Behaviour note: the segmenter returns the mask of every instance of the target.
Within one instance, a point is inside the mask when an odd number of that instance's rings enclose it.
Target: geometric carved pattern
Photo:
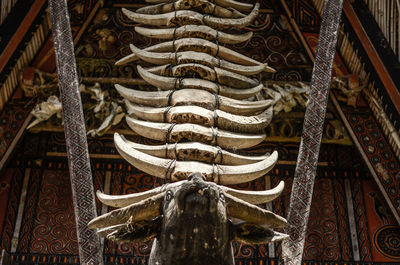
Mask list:
[[[341,260],[345,261],[349,261],[353,259],[351,244],[349,225],[347,220],[348,212],[347,214],[345,191],[344,181],[340,179],[334,179],[333,181],[335,204],[336,208],[337,222],[337,228],[339,236],[339,240],[341,248],[340,255],[341,253]],[[346,173],[345,177],[349,177]]]
[[[372,261],[371,246],[370,236],[368,232],[368,224],[366,214],[366,205],[364,204],[362,186],[360,178],[351,180],[352,190],[352,199],[354,207],[355,220],[357,228],[357,237],[360,254],[360,261],[364,262],[368,262]]]
[[[61,99],[63,108],[63,114],[67,149],[72,191],[79,248],[80,264],[103,264],[102,251],[100,240],[95,231],[91,230],[87,227],[87,223],[96,216],[96,212],[90,164],[86,136],[86,132],[80,95],[78,85],[74,50],[66,0],[49,0],[49,3],[52,25],[56,60]]]
[[[288,221],[291,226],[284,230],[290,235],[289,239],[284,241],[282,245],[282,258],[285,264],[301,264],[306,232],[307,224],[309,216],[320,146],[323,130],[323,126],[325,117],[331,79],[331,74],[335,51],[338,33],[338,29],[342,6],[342,0],[329,0],[325,2],[318,46],[316,55],[311,83],[311,91],[308,104],[305,115],[302,138],[300,146],[291,197],[288,215]]]
[[[392,211],[399,221],[400,217],[400,187],[399,180],[400,164],[383,133],[372,114],[360,113],[351,112],[342,107],[345,113],[345,115],[353,131],[357,138],[361,148],[362,148],[368,161],[374,169],[377,178],[375,180],[381,188],[381,192],[386,195],[386,200]]]

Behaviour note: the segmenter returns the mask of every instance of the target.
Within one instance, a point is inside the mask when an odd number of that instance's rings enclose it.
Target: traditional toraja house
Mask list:
[[[317,262],[354,264],[389,263],[400,262],[399,124],[400,98],[398,87],[399,29],[399,7],[397,1],[344,1],[333,72],[334,79],[331,88],[303,254],[303,262],[313,264]],[[77,206],[87,210],[92,199],[74,201],[71,183],[61,111],[61,106],[51,25],[50,13],[56,9],[43,0],[27,1],[1,1],[1,41],[0,156],[0,221],[2,258],[20,264],[79,264],[80,249],[84,249],[87,256],[99,254],[81,242],[90,237],[90,232],[77,234],[75,214]],[[132,131],[125,119],[130,113],[121,96],[113,87],[117,83],[126,87],[147,90],[136,65],[141,63],[125,63],[120,60],[131,54],[130,43],[140,50],[164,42],[158,38],[145,37],[134,28],[139,25],[122,12],[122,7],[132,11],[149,5],[142,1],[68,1],[68,7],[85,120],[87,128],[92,183],[85,185],[108,194],[120,195],[145,191],[163,184],[163,180],[142,171],[125,161],[115,148],[113,134],[117,132],[133,142],[153,145],[161,143],[145,138]],[[285,1],[260,1],[260,12],[255,21],[239,33],[253,32],[250,39],[225,46],[273,68],[276,72],[269,71],[259,74],[257,82],[264,85],[263,92],[255,96],[257,100],[273,99],[273,119],[265,130],[266,138],[258,145],[236,152],[246,156],[260,156],[278,151],[278,161],[273,169],[258,179],[230,186],[235,189],[260,191],[276,187],[281,180],[285,181],[285,190],[276,200],[259,205],[281,216],[287,217],[306,104],[310,93],[310,85],[320,29],[324,0],[307,0]],[[107,239],[101,241],[105,264],[147,264],[152,242],[119,244]],[[236,240],[233,245],[236,264],[276,264],[282,251],[281,244],[248,244]],[[96,209],[98,216],[114,209],[103,205],[96,199]],[[146,70],[153,65],[144,63]],[[178,34],[178,27],[172,34]]]

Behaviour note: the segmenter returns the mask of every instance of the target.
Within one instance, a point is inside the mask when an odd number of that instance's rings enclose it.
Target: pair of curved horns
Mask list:
[[[174,52],[185,51],[189,49],[193,51],[202,52],[207,53],[213,56],[217,56],[225,60],[238,64],[249,66],[265,66],[263,71],[270,72],[276,72],[274,69],[253,59],[223,46],[218,45],[208,40],[197,38],[192,37],[188,38],[179,39],[175,41],[171,41],[165,42],[148,47],[142,50],[149,52]],[[138,60],[140,58],[134,53],[123,58],[115,64],[118,65]]]
[[[211,111],[198,106],[181,106],[160,108],[146,107],[133,104],[128,101],[125,101],[129,113],[143,120],[162,123],[162,122],[175,123],[180,123],[178,124],[186,123],[199,124],[204,126],[215,127],[224,130],[243,133],[259,133],[271,122],[273,113],[273,107],[268,108],[267,110],[260,114],[255,116],[244,116],[231,114],[220,110]]]
[[[143,192],[135,193],[124,195],[108,195],[103,193],[99,191],[96,192],[97,198],[104,204],[108,206],[119,208],[128,206],[132,204],[137,203],[146,199],[157,195],[166,191],[166,189],[177,186],[182,185],[182,183],[187,182],[187,180],[177,182],[168,184]],[[275,188],[268,190],[260,191],[256,191],[238,190],[223,186],[218,187],[225,193],[240,199],[251,204],[260,204],[270,202],[279,197],[282,192],[284,188],[284,183],[282,180]]]
[[[242,91],[248,97],[249,92],[252,94],[258,92],[264,86],[259,84],[257,80],[252,79],[232,73],[219,68],[212,69],[208,67],[198,64],[183,64],[173,67],[164,66],[147,69],[147,70],[138,65],[137,68],[139,75],[148,83],[162,90],[187,89],[196,89],[205,90],[217,94],[225,95],[236,89],[237,93],[232,94],[238,94]],[[178,77],[169,77],[155,74],[151,72],[174,74]],[[210,80],[195,78],[185,78],[188,74],[196,76],[199,75],[203,78],[212,79]],[[219,83],[212,82],[215,78]],[[224,86],[226,85],[230,85],[230,87]]]
[[[178,143],[159,145],[148,145],[140,144],[126,140],[123,136],[116,134],[116,137],[120,137],[122,141],[127,148],[132,148],[144,153],[161,158],[174,159],[184,161],[198,161],[212,164],[212,163],[228,165],[244,165],[259,162],[265,159],[270,155],[268,154],[261,156],[245,156],[230,152],[217,147],[197,142]]]
[[[139,58],[146,62],[158,65],[169,64],[173,64],[175,65],[185,63],[200,63],[207,66],[212,67],[218,67],[238,74],[247,75],[252,75],[257,74],[263,71],[269,71],[268,65],[264,64],[259,64],[254,66],[250,66],[237,64],[221,59],[219,59],[209,54],[201,52],[190,51],[178,52],[171,52],[163,53],[149,52],[138,48],[132,44],[130,44],[130,48],[132,52],[136,54]]]
[[[213,3],[206,0],[197,0],[193,1],[185,0],[178,0],[171,3],[162,3],[155,5],[147,6],[140,8],[135,11],[136,13],[147,14],[161,14],[175,11],[176,10],[186,10],[194,8],[200,8],[203,13],[213,15],[217,17],[226,18],[240,18],[245,16],[236,10],[232,8],[228,9],[217,5]]]
[[[128,222],[133,223],[139,221],[151,219],[161,215],[161,208],[164,198],[166,192],[164,191],[142,201],[128,205],[122,208],[117,209],[101,216],[95,218],[89,222],[88,227],[91,229],[100,228],[107,228],[102,230],[112,229],[112,226],[117,226]],[[272,229],[285,227],[287,223],[286,219],[267,210],[265,210],[249,203],[232,195],[225,191],[226,210],[229,217],[238,218],[250,223],[256,224],[265,225]]]
[[[162,39],[166,39],[170,40],[190,37],[195,38],[199,38],[226,44],[236,44],[244,42],[249,40],[253,36],[252,32],[243,33],[238,35],[222,32],[205,25],[184,25],[177,28],[156,29],[147,28],[136,26],[135,31],[140,34],[150,38]]]
[[[274,100],[246,101],[233,99],[208,92],[203,90],[193,89],[187,89],[167,91],[143,91],[131,89],[116,84],[115,87],[122,97],[132,102],[143,105],[157,107],[192,105],[199,106],[211,110],[219,109],[232,114],[249,116],[265,110],[271,106],[274,102]],[[196,94],[196,98],[192,96]]]
[[[233,0],[211,0],[211,2],[219,5],[225,7],[231,7],[237,9],[235,10],[244,11],[250,11],[253,7],[253,5],[251,4],[244,3]],[[172,0],[146,0],[147,3],[157,4],[162,3],[170,3],[174,1]]]
[[[201,125],[184,123],[185,124],[161,123],[157,123],[138,120],[131,117],[126,117],[127,125],[134,131],[141,136],[155,140],[172,143],[179,142],[184,139],[191,141],[196,141],[219,146],[223,148],[240,149],[252,147],[262,142],[265,138],[265,134],[249,134],[235,133],[212,127],[206,127]]]
[[[145,24],[155,26],[170,26],[190,24],[206,25],[216,29],[227,28],[243,28],[251,24],[256,18],[258,16],[260,5],[258,2],[254,7],[252,11],[246,16],[242,18],[221,18],[210,16],[209,15],[205,16],[197,12],[188,10],[180,10],[163,14],[159,14],[153,15],[136,13],[126,9],[122,7],[122,11],[128,18],[137,23]]]
[[[131,164],[140,170],[156,177],[164,179],[169,178],[173,181],[185,180],[192,172],[199,172],[203,174],[207,180],[224,185],[230,185],[243,183],[251,181],[262,176],[271,170],[276,163],[278,158],[278,153],[275,151],[265,159],[259,162],[245,165],[234,166],[218,165],[214,164],[212,165],[200,162],[178,161],[170,159],[166,159],[160,158],[146,154],[135,149],[130,146],[126,145],[119,135],[114,136],[115,145],[121,156]]]

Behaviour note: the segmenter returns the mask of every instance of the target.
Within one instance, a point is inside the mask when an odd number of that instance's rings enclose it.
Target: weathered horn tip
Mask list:
[[[97,225],[97,218],[95,218],[91,220],[87,225],[89,229],[94,229],[98,228]]]
[[[276,188],[280,190],[280,191],[284,191],[283,190],[285,186],[285,183],[282,179],[277,186]]]
[[[278,242],[288,239],[290,236],[287,234],[282,233],[274,231],[274,235],[271,240],[271,242]]]
[[[101,196],[105,193],[103,193],[99,190],[96,191],[96,195],[99,199],[99,196]]]
[[[122,142],[126,143],[127,141],[127,140],[124,135],[122,135],[117,132],[115,132],[114,135],[114,142]]]
[[[270,158],[276,161],[277,163],[278,157],[278,153],[275,149],[275,152],[274,150],[270,156]]]
[[[123,14],[129,16],[127,15],[133,12],[125,8],[121,8],[121,10]]]
[[[265,68],[264,68],[266,72],[274,73],[278,72],[273,68],[271,67],[266,64],[265,63]]]
[[[275,228],[284,228],[288,226],[288,221],[283,217],[278,215],[277,217],[278,219],[274,227]]]
[[[98,198],[101,203],[106,204],[105,200],[106,201],[107,194],[104,193],[99,190],[97,190],[96,193],[97,198]]]

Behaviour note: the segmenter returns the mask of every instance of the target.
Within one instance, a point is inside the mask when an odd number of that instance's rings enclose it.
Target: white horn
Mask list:
[[[177,124],[188,123],[198,124],[211,127],[217,127],[224,130],[243,133],[258,133],[261,131],[271,122],[273,113],[273,107],[269,108],[261,114],[253,116],[244,116],[231,114],[220,110],[213,111],[197,106],[182,106],[157,108],[141,106],[125,101],[129,114],[133,114],[137,117],[144,120],[154,122],[179,123]]]
[[[231,7],[236,9],[240,11],[250,11],[253,7],[253,5],[251,4],[243,3],[233,0],[212,0],[210,1],[221,6],[227,7]],[[147,3],[157,4],[162,3],[170,3],[174,1],[175,0],[146,0]]]
[[[122,12],[130,19],[135,22],[155,26],[173,26],[177,25],[198,24],[203,24],[211,27],[216,29],[225,28],[243,28],[251,24],[258,15],[260,6],[258,2],[254,7],[250,14],[242,18],[221,18],[210,16],[205,16],[197,12],[192,11],[188,10],[181,10],[170,12],[169,13],[152,15],[133,12],[122,7]]]
[[[206,0],[197,0],[191,4],[187,5],[188,1],[179,0],[172,3],[162,3],[157,5],[147,6],[137,9],[135,12],[143,14],[160,14],[170,12],[177,10],[186,10],[198,7],[201,7],[203,13],[207,14],[211,14],[218,17],[227,18],[231,18],[242,17],[239,13],[214,4]]]
[[[145,81],[154,86],[162,90],[185,89],[196,89],[205,90],[211,93],[225,95],[229,93],[226,91],[231,91],[234,89],[240,90],[233,95],[240,93],[241,90],[247,95],[255,90],[259,90],[258,86],[261,85],[255,80],[240,76],[233,73],[229,73],[221,69],[215,68],[215,72],[218,76],[218,79],[222,81],[222,83],[228,83],[231,85],[237,87],[227,87],[207,80],[194,78],[168,77],[163,76],[154,74],[150,71],[158,72],[164,70],[164,65],[161,69],[158,67],[154,68],[149,71],[138,65],[137,68],[139,74]],[[201,68],[197,68],[197,70],[201,70]],[[250,88],[250,91],[246,90]],[[212,76],[212,73],[209,74]],[[171,70],[173,71],[173,67]],[[202,75],[206,75],[206,73]]]
[[[122,135],[115,134],[114,138],[119,138],[118,140],[129,148],[132,148],[144,153],[161,158],[176,159],[182,161],[187,161],[191,160],[208,163],[214,163],[226,165],[244,165],[262,161],[268,157],[269,153],[262,156],[244,156],[229,152],[218,147],[208,145],[196,142],[182,143],[159,145],[146,145],[140,144],[126,140]]]
[[[219,130],[213,127],[207,127],[195,124],[180,124],[158,123],[137,120],[131,117],[126,117],[126,120],[129,127],[138,134],[144,137],[165,142],[175,143],[185,139],[192,141],[197,141],[214,145],[215,144],[223,148],[240,149],[252,147],[258,144],[264,140],[266,136],[265,134],[245,134],[235,133],[223,130]]]
[[[115,145],[121,156],[138,169],[143,171],[149,174],[163,179],[168,178],[173,181],[184,180],[193,172],[199,172],[206,176],[207,180],[224,185],[233,185],[251,181],[266,174],[270,170],[271,170],[277,161],[278,156],[276,151],[271,154],[268,158],[256,163],[245,165],[236,166],[212,165],[199,162],[175,161],[177,160],[164,159],[148,155],[124,144],[121,138],[115,138]]]
[[[128,206],[134,203],[136,203],[144,200],[159,194],[163,192],[168,188],[175,186],[181,185],[184,181],[185,183],[187,181],[185,180],[182,181],[164,185],[147,191],[129,194],[123,195],[111,195],[105,194],[99,191],[96,192],[97,198],[105,205],[114,207],[119,208]]]
[[[229,194],[235,197],[252,204],[259,204],[266,203],[272,201],[278,197],[283,192],[284,188],[284,181],[280,181],[280,183],[274,188],[269,190],[259,191],[258,191],[236,190],[225,186],[221,186],[221,188],[224,192]]]
[[[216,95],[203,90],[191,89],[187,89],[167,91],[143,91],[126,88],[120,85],[116,84],[115,87],[122,97],[132,102],[139,104],[155,107],[161,107],[185,105],[196,105],[210,110],[219,109],[232,114],[249,116],[263,111],[270,107],[273,104],[274,100],[246,101],[238,100]]]
[[[154,74],[164,76],[176,77],[188,79],[192,77],[200,77],[205,80],[213,82],[217,82],[222,85],[226,85],[238,89],[244,89],[257,86],[258,81],[239,74],[233,73],[229,71],[216,67],[212,68],[201,64],[195,63],[187,63],[174,66],[169,64],[160,66],[152,67],[144,70]],[[260,66],[262,68],[264,68],[264,65]],[[155,75],[153,78],[157,78]]]
[[[178,53],[172,52],[163,53],[151,52],[144,50],[138,48],[132,44],[130,44],[130,48],[132,52],[136,54],[139,58],[146,62],[158,65],[169,64],[173,64],[175,65],[187,63],[199,63],[211,67],[218,67],[238,74],[247,75],[253,75],[259,73],[263,71],[267,68],[267,65],[261,64],[253,66],[249,66],[241,65],[222,60],[215,57],[206,53],[200,52],[191,51],[177,52]]]
[[[157,29],[146,28],[138,26],[135,27],[135,31],[140,34],[147,37],[161,39],[168,39],[168,40],[184,38],[192,37],[195,38],[199,38],[213,41],[218,40],[219,43],[228,44],[236,44],[245,42],[251,39],[253,32],[247,32],[239,35],[231,34],[216,30],[208,26],[202,25],[185,25],[177,28]]]

